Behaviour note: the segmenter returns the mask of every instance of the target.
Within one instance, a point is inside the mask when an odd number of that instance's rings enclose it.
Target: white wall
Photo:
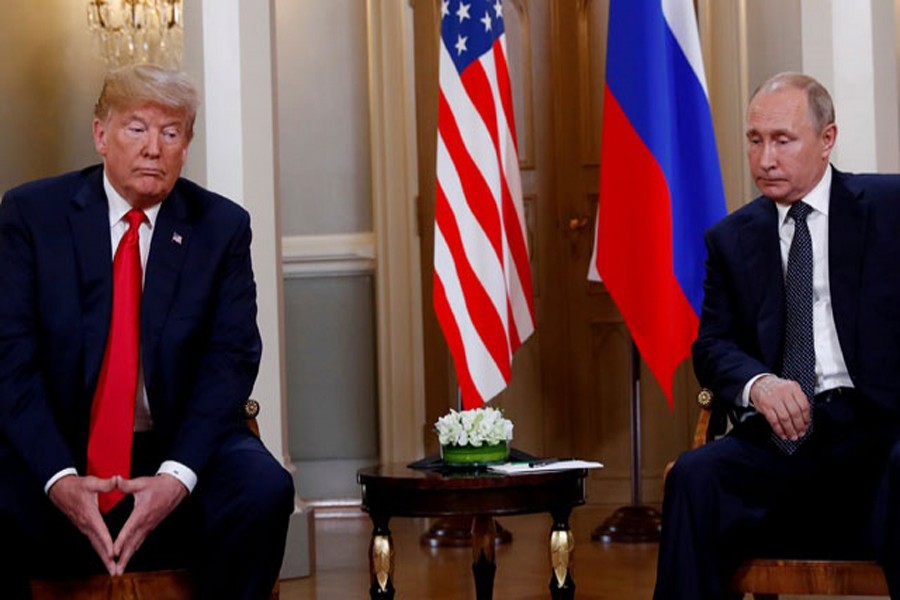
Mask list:
[[[284,235],[287,408],[291,459],[295,465],[298,485],[307,499],[359,498],[355,475],[357,468],[378,460],[373,212],[366,13],[360,0],[333,0],[323,3],[275,0],[275,33],[277,108],[278,182],[281,198],[281,222]]]

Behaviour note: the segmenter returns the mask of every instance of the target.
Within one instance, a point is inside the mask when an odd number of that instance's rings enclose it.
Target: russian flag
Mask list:
[[[703,232],[727,213],[703,67],[693,0],[611,0],[601,152],[599,207],[589,279],[602,279],[624,318],[637,347],[672,405],[672,379],[677,366],[690,355],[690,347],[696,336],[702,300],[706,253]]]

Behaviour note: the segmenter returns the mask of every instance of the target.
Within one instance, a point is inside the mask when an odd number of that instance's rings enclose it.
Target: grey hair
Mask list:
[[[185,73],[149,64],[123,66],[111,71],[106,75],[102,90],[95,106],[94,113],[95,118],[105,121],[113,111],[121,111],[141,105],[151,103],[185,113],[187,122],[187,135],[190,140],[193,135],[193,128],[199,103],[199,96],[193,80]]]
[[[807,97],[809,118],[819,134],[829,125],[835,123],[835,112],[832,99],[827,89],[816,79],[803,73],[793,72],[782,72],[770,78],[756,89],[751,97],[751,102],[757,95],[770,93],[785,88],[791,88],[804,91]]]

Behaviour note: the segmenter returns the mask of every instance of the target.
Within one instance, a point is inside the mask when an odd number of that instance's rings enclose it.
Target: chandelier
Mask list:
[[[88,24],[97,41],[102,55],[110,67],[141,63],[151,63],[170,68],[179,68],[183,46],[183,9],[182,0],[89,0],[87,11]]]

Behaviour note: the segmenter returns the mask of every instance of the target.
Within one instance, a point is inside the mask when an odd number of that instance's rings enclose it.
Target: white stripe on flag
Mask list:
[[[455,68],[445,46],[441,45],[441,89],[459,128],[466,150],[476,164],[491,191],[495,203],[499,208],[500,186],[500,172],[490,133],[459,78],[455,76]],[[466,198],[451,199],[451,204],[455,204],[454,200],[463,202]]]
[[[435,308],[450,345],[460,382],[466,382],[462,396],[467,409],[489,400],[508,384],[514,348],[535,329],[529,294],[531,289],[523,208],[512,114],[507,115],[500,90],[508,97],[509,83],[503,70],[504,81],[500,81],[499,60],[505,64],[505,39],[486,29],[464,29],[472,25],[482,26],[480,18],[478,24],[444,20],[439,56],[440,103],[436,177],[440,201],[435,230]],[[465,70],[461,78],[453,59],[467,48],[449,49],[444,43],[444,38],[457,40],[467,37],[480,54],[460,63]],[[451,20],[457,0],[451,0],[450,15],[442,17]],[[490,11],[486,18],[501,18]]]
[[[463,239],[465,256],[489,296],[498,315],[505,323],[506,305],[506,292],[503,282],[503,269],[490,242],[480,224],[472,213],[468,203],[464,201],[453,202],[453,199],[464,199],[465,195],[456,170],[453,166],[452,160],[443,141],[439,135],[437,147],[438,182],[443,190],[455,218],[460,237]]]
[[[482,398],[490,399],[505,387],[506,383],[470,318],[465,302],[464,294],[459,282],[452,257],[439,228],[435,228],[435,270],[443,285],[453,318],[459,330],[466,353],[465,360],[474,384]]]
[[[707,97],[709,97],[704,68],[698,30],[698,26],[694,9],[693,0],[661,0],[663,13],[670,29],[691,66]]]
[[[598,237],[599,215],[599,208],[595,217],[593,235],[593,246],[592,255],[589,262],[589,268],[587,277],[589,281],[599,282],[603,281],[597,268],[598,252],[599,241]]]
[[[512,258],[512,251],[508,243],[508,232],[513,228],[517,228],[523,240],[527,240],[523,206],[520,173],[518,167],[518,154],[513,135],[508,126],[513,122],[512,115],[506,115],[499,91],[495,53],[491,52],[481,58],[495,102],[496,117],[498,128],[498,150],[501,155],[500,167],[507,183],[507,187],[515,209],[516,222],[507,222],[501,207],[500,212],[504,230],[503,241],[504,256],[509,257],[504,263],[505,279],[507,283],[515,326],[521,340],[525,339],[534,331],[534,322],[528,302],[524,292],[520,277],[525,276],[530,278],[530,274],[520,275]],[[501,45],[505,52],[505,38],[501,38]]]

